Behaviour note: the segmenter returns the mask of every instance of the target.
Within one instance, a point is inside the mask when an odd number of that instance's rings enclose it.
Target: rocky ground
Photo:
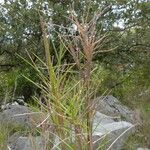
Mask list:
[[[100,149],[100,146],[103,141],[102,138],[107,136],[107,138],[109,142],[107,142],[107,148],[105,149],[115,150],[119,150],[123,149],[125,141],[127,140],[128,136],[129,136],[135,132],[136,128],[141,121],[140,115],[136,113],[120,103],[116,98],[110,95],[111,96],[102,97],[98,97],[96,100],[96,112],[93,121],[93,136],[94,150]],[[10,103],[1,107],[0,118],[0,122],[4,124],[18,124],[27,128],[36,128],[38,124],[39,121],[40,123],[40,116],[38,112],[33,112],[30,108],[26,106],[20,105],[16,102],[12,103]],[[26,136],[25,134],[21,134],[16,131],[11,136],[7,138],[7,146],[9,150],[34,150],[32,149],[41,150],[46,150],[46,142],[45,137],[40,136],[36,135],[33,137]],[[135,150],[148,150],[148,149],[135,146]],[[54,138],[56,146],[59,141],[56,137],[55,140]],[[36,122],[37,124],[34,123]]]

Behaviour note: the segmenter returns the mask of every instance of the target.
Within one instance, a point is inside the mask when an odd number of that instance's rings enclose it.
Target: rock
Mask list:
[[[46,150],[46,143],[45,141],[47,140],[43,140],[45,139],[39,136],[35,137],[29,137],[31,138],[27,137],[20,137],[14,140],[11,140],[15,138],[13,137],[15,136],[11,137],[10,136],[8,144],[11,150],[35,150],[33,149],[40,150]]]
[[[144,148],[137,148],[137,150],[150,150],[150,149]]]
[[[112,117],[108,116],[97,111],[94,116],[93,123],[98,123],[98,122],[102,124],[113,123],[114,121]]]
[[[136,120],[135,114],[134,112],[125,106],[120,103],[116,98],[111,95],[107,96],[99,97],[95,99],[96,103],[96,110],[109,116],[113,117],[117,116],[115,117],[120,117],[120,119],[123,119],[130,122],[134,123],[136,122],[135,118]]]
[[[121,150],[123,147],[124,141],[133,131],[134,133],[134,125],[131,124],[131,123],[123,121],[116,122],[115,119],[109,116],[103,114],[99,112],[96,112],[93,121],[93,136],[94,150],[96,150],[100,145],[104,145],[104,137],[108,137],[105,140],[106,146],[105,144],[106,149],[116,140],[116,142],[111,146],[111,150]],[[48,138],[44,139],[44,137],[37,136],[35,137],[26,137],[20,136],[17,134],[15,134],[8,139],[8,144],[11,149],[12,150],[33,150],[36,146],[36,150],[46,150],[46,142]],[[53,140],[55,145],[59,145],[58,143],[60,142],[58,138],[56,137],[52,137],[49,139]],[[118,138],[119,136],[119,139],[117,141],[116,139]],[[105,149],[105,148],[102,147],[102,149]]]
[[[8,104],[1,105],[1,109],[2,111],[8,109],[10,109],[10,106],[13,105],[19,105],[16,101],[12,103],[6,103]]]
[[[112,96],[107,96],[107,98],[97,98],[97,104],[96,112],[93,119],[93,136],[94,150],[95,150],[100,146],[104,146],[106,147],[101,147],[102,149],[106,149],[110,147],[111,146],[110,150],[120,150],[123,148],[124,142],[130,134],[134,132],[134,126],[131,122],[126,122],[132,120],[133,122],[133,112],[126,107],[127,106],[122,106],[120,102],[115,98]],[[7,107],[3,107],[3,110],[0,114],[0,122],[5,121],[9,123],[16,123],[20,124],[24,126],[33,126],[32,114],[34,114],[35,115],[32,110],[26,106],[22,106],[16,103],[15,104],[11,104],[6,106]],[[8,145],[10,146],[11,150],[34,150],[36,145],[36,150],[46,150],[46,141],[43,137],[39,136],[31,137],[24,137],[20,135],[15,134],[9,138],[8,141]],[[57,138],[53,137],[49,138],[52,139],[56,145],[60,142]],[[114,116],[119,116],[119,115],[123,116],[126,120],[128,121],[121,121],[123,120],[120,119],[122,118],[118,119]],[[36,115],[36,119],[43,118],[39,121],[38,125],[42,121],[45,116],[39,116],[39,113],[37,118],[37,116]]]
[[[24,126],[31,126],[33,125],[31,119],[34,113],[29,108],[25,106],[22,106],[17,103],[11,103],[13,104],[8,104],[4,106],[6,107],[3,107],[3,111],[0,114],[0,122],[3,123],[1,122],[5,123],[16,124]]]
[[[10,149],[13,150],[15,146],[15,144],[18,138],[21,136],[19,132],[15,132],[14,134],[9,137],[8,137],[7,141],[7,145],[12,148]]]
[[[103,149],[105,149],[105,148],[101,146],[101,145],[107,147],[106,149],[111,145],[112,144],[111,150],[121,150],[123,148],[124,142],[130,134],[134,132],[134,125],[130,123],[125,121],[121,121],[117,122],[115,121],[110,117],[105,115],[98,112],[96,112],[96,113],[93,124],[93,136],[94,150],[96,150],[99,146]],[[116,142],[113,144],[111,143],[115,142],[114,141]],[[104,141],[105,141],[105,145],[104,145]],[[118,137],[118,141],[117,139]],[[104,139],[105,137],[105,140]]]

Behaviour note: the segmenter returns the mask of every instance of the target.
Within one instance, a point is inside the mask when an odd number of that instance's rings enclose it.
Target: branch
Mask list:
[[[133,44],[135,45],[131,45],[128,50],[128,51],[132,51],[130,50],[134,47],[136,47],[140,46],[150,48],[150,45],[140,44]]]

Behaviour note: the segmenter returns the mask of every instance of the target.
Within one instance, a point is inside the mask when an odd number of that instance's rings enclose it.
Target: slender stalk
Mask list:
[[[82,137],[82,133],[81,129],[79,125],[75,125],[75,135],[77,143],[76,145],[76,149],[81,150],[82,150],[82,142],[83,144]]]
[[[87,61],[86,63],[85,70],[85,80],[84,78],[85,82],[85,85],[87,93],[86,96],[86,104],[85,108],[87,108],[87,136],[88,146],[88,150],[93,150],[93,146],[92,133],[92,112],[91,105],[90,90],[90,81],[91,65],[91,61]]]
[[[58,85],[56,76],[54,70],[51,59],[51,57],[49,43],[47,37],[47,35],[45,29],[45,24],[42,17],[40,16],[41,27],[43,35],[43,38],[45,50],[46,61],[48,69],[49,79],[51,84],[52,92],[55,97],[55,99],[54,103],[56,103],[55,105],[59,107],[56,107],[56,112],[61,115],[53,116],[52,118],[54,122],[54,119],[57,126],[58,124],[58,127],[56,127],[56,132],[57,130],[58,134],[62,140],[65,139],[65,134],[63,130],[59,125],[64,126],[63,112],[62,112],[60,104],[60,93],[58,87],[59,89],[59,85]],[[64,143],[62,143],[62,150],[65,150],[65,146],[66,147]],[[55,120],[54,118],[55,116]]]

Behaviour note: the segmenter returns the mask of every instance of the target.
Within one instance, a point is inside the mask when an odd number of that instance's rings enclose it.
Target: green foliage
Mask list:
[[[14,87],[16,78],[18,74],[18,71],[16,70],[11,70],[13,71],[5,72],[1,72],[0,81],[0,96],[1,100],[0,103],[2,103],[5,99],[6,101],[10,100],[11,96],[12,96],[13,88]]]
[[[60,27],[63,26],[68,28],[72,23],[64,16],[69,16],[72,11],[69,5],[73,5],[75,12],[74,13],[78,15],[78,19],[81,20],[83,14],[83,18],[89,12],[89,18],[94,15],[96,11],[104,10],[108,5],[112,6],[104,11],[104,15],[99,19],[97,23],[97,27],[98,35],[106,33],[104,32],[110,32],[105,43],[97,50],[106,50],[111,48],[118,47],[116,49],[108,53],[100,53],[96,54],[95,60],[105,65],[106,70],[109,69],[114,70],[115,66],[119,65],[128,66],[137,65],[144,62],[138,62],[142,57],[146,57],[149,50],[149,21],[148,17],[149,13],[149,2],[124,1],[120,0],[98,1],[100,0],[92,1],[75,1],[71,4],[69,0],[61,2],[59,0],[55,1],[45,1],[41,0],[37,2],[35,1],[13,1],[6,0],[4,4],[1,5],[0,18],[1,18],[0,23],[1,28],[0,29],[1,44],[0,53],[0,59],[3,58],[3,61],[0,61],[0,65],[0,69],[5,70],[9,69],[12,67],[22,69],[28,74],[29,73],[28,68],[17,56],[18,55],[22,56],[27,59],[26,51],[28,51],[33,58],[36,63],[40,63],[38,61],[32,53],[34,53],[44,60],[44,52],[42,40],[42,33],[40,28],[40,24],[39,13],[41,14],[49,27],[48,31],[52,37],[55,46],[51,50],[51,54],[55,56],[52,57],[55,64],[59,58],[55,50],[60,48],[59,47],[58,39],[55,33],[59,31],[64,35],[68,30]],[[66,51],[63,61],[67,60],[71,62],[70,55]],[[131,68],[127,67],[124,69],[128,70]],[[116,26],[118,22],[120,25]],[[18,89],[18,94],[20,90],[22,89]],[[22,82],[26,82],[24,79]],[[20,87],[18,82],[18,88]],[[34,72],[33,77],[34,79]]]
[[[5,72],[1,72],[0,81],[0,90],[1,104],[4,100],[7,101],[12,100],[12,98],[15,98],[19,96],[24,96],[26,100],[32,99],[31,98],[31,97],[34,93],[34,92],[37,88],[33,85],[26,79],[23,76],[23,75],[29,78],[32,78],[33,81],[38,81],[38,77],[36,71],[33,70],[31,66],[27,65],[24,65],[23,67],[15,69],[13,69],[9,71]],[[15,97],[12,97],[13,96]]]

